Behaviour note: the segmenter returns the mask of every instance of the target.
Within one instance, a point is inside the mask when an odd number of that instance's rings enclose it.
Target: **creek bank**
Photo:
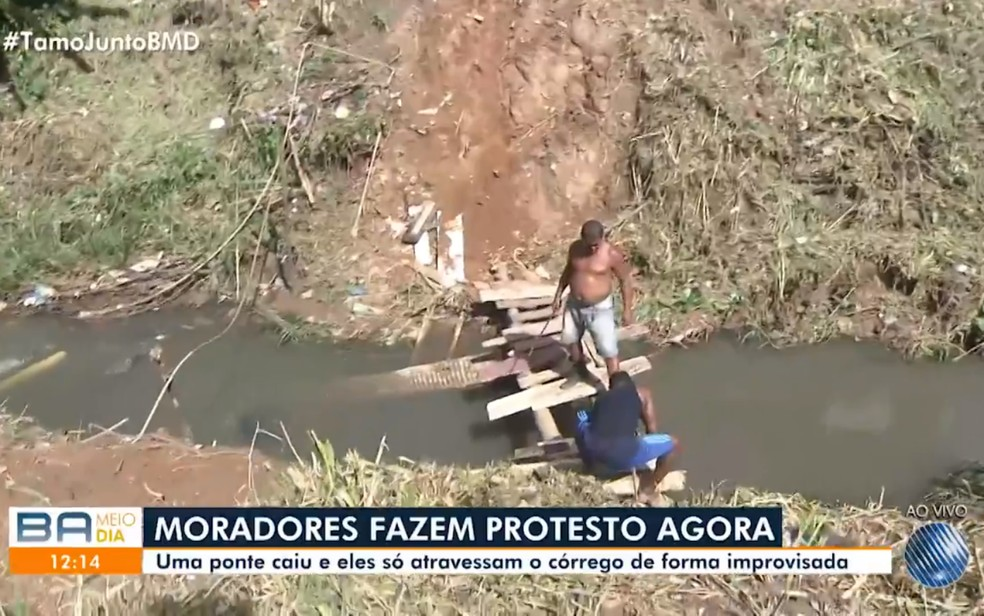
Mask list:
[[[624,615],[690,613],[698,608],[742,611],[746,613],[878,613],[894,609],[913,610],[968,611],[980,600],[981,574],[975,566],[953,588],[937,591],[920,589],[899,570],[893,576],[772,578],[760,576],[589,578],[566,576],[457,578],[450,594],[448,576],[414,576],[398,579],[329,577],[273,578],[89,578],[80,586],[71,580],[48,579],[43,587],[36,580],[7,578],[1,586],[8,601],[47,610],[73,605],[84,613],[157,614],[164,605],[185,613],[204,606],[216,613],[238,608],[263,616],[288,612],[323,613],[333,609],[366,613],[379,606],[410,613],[546,610],[551,613],[565,613],[573,596],[586,609]],[[337,457],[329,444],[321,442],[310,460],[266,468],[262,464],[252,480],[272,487],[245,502],[273,506],[467,506],[476,507],[555,506],[617,506],[594,478],[545,468],[531,474],[500,464],[477,470],[418,463],[380,464],[352,455]],[[161,486],[140,460],[168,451],[170,477],[197,486],[198,504],[234,504],[216,502],[232,483],[250,485],[244,463],[251,458],[248,451],[215,451],[154,439],[128,445],[119,435],[104,435],[101,440],[61,442],[39,433],[28,434],[5,415],[4,448],[23,456],[73,451],[110,469],[121,456],[128,461],[119,472],[107,472],[98,487],[91,482],[92,465],[41,466],[54,471],[40,478],[35,465],[4,469],[8,479],[5,494],[29,501],[51,493],[50,504],[154,505],[162,502],[148,486]],[[725,497],[714,493],[696,494],[680,505],[783,506],[789,545],[895,545],[907,538],[918,521],[905,518],[900,511],[875,505],[865,508],[823,506],[800,497],[740,489]],[[971,538],[982,531],[984,475],[978,466],[940,481],[925,503],[960,502],[971,508],[972,514],[958,524]],[[69,493],[50,490],[64,481],[102,491],[103,497],[64,499]],[[26,472],[32,474],[32,491],[14,489]],[[209,491],[208,477],[223,477],[226,488]]]

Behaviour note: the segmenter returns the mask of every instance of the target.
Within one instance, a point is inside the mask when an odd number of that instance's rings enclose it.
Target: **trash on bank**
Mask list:
[[[56,296],[56,291],[52,287],[41,284],[36,284],[33,291],[23,298],[20,305],[27,307],[44,305],[51,299]]]
[[[414,245],[418,244],[421,237],[427,235],[429,231],[435,228],[440,215],[435,202],[428,200],[419,205],[408,207],[407,212],[409,221],[403,237],[403,243]]]
[[[144,259],[130,266],[130,270],[136,273],[144,273],[152,271],[159,267],[163,257],[163,252],[160,252],[154,257]]]
[[[430,266],[434,261],[434,256],[430,244],[430,238],[428,234],[423,234],[419,239],[413,248],[414,258],[417,264],[424,266]]]
[[[362,284],[353,284],[348,286],[346,290],[348,297],[362,297],[368,294],[367,288]]]
[[[459,214],[448,224],[445,234],[449,241],[447,252],[447,262],[442,264],[439,256],[439,267],[442,275],[444,286],[449,288],[461,283],[467,282],[465,274],[464,257],[463,216]]]
[[[383,314],[382,310],[354,300],[353,298],[348,298],[345,302],[348,306],[352,314],[358,316],[377,316]]]

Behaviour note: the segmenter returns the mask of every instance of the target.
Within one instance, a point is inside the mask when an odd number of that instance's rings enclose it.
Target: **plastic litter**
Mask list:
[[[0,359],[0,377],[19,368],[26,363],[25,359],[14,358]]]
[[[37,284],[31,293],[30,293],[22,299],[21,304],[26,307],[36,306],[40,306],[45,304],[56,295],[56,290],[49,286],[41,284]]]

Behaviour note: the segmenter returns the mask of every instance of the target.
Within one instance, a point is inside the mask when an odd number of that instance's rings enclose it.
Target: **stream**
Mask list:
[[[692,349],[668,350],[655,357],[653,371],[640,376],[640,382],[653,388],[662,427],[680,437],[683,449],[679,464],[688,472],[688,487],[698,489],[721,483],[747,485],[778,492],[798,492],[823,501],[862,504],[870,498],[900,507],[919,500],[932,481],[965,462],[982,459],[984,381],[979,360],[969,358],[955,364],[908,361],[876,345],[842,342],[778,351],[720,337]],[[530,414],[519,414],[491,425],[486,419],[485,403],[511,390],[453,391],[394,397],[364,396],[343,385],[348,377],[394,371],[411,363],[410,348],[305,341],[284,345],[263,329],[243,323],[197,353],[179,370],[172,389],[180,407],[177,411],[168,396],[163,399],[150,426],[181,436],[189,431],[196,442],[248,447],[258,427],[282,438],[285,430],[303,456],[309,447],[308,431],[331,441],[337,452],[354,449],[373,458],[385,436],[387,455],[454,464],[480,465],[504,458],[535,439]],[[135,434],[144,423],[163,385],[163,373],[147,355],[159,343],[167,370],[172,370],[186,353],[224,328],[227,316],[210,311],[161,311],[127,319],[92,323],[51,317],[33,317],[0,322],[0,379],[13,373],[13,359],[31,363],[62,350],[68,355],[54,368],[3,393],[10,413],[24,411],[50,430],[108,427],[127,417],[120,431]],[[260,432],[256,447],[274,456],[290,455],[283,441]],[[460,355],[479,346],[477,331],[463,336]],[[433,353],[422,361],[445,359]]]

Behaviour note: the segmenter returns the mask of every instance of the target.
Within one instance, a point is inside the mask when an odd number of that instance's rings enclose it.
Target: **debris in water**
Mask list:
[[[132,369],[136,361],[141,355],[137,355],[124,358],[124,359],[111,365],[103,374],[113,376],[127,373]]]
[[[24,359],[12,358],[0,360],[0,376],[10,372],[22,366],[26,363]]]
[[[30,293],[22,300],[21,305],[26,307],[35,306],[40,306],[45,304],[56,295],[56,290],[49,286],[41,284],[37,284],[31,293]]]

